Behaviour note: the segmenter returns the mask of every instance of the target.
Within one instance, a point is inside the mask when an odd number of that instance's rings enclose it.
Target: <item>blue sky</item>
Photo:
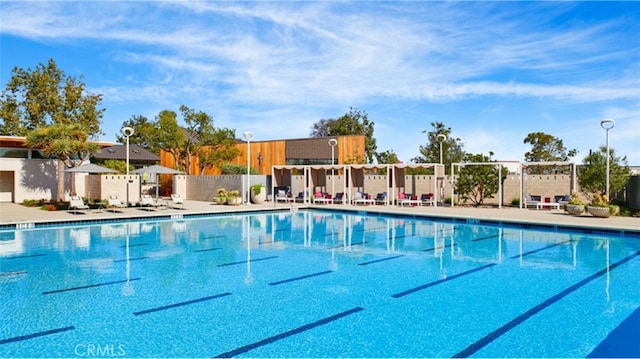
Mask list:
[[[0,80],[4,89],[14,67],[33,68],[51,58],[70,76],[82,76],[90,92],[103,95],[103,141],[113,141],[123,122],[136,114],[152,119],[163,109],[178,111],[180,104],[212,115],[215,126],[235,129],[238,136],[249,130],[255,133],[254,141],[308,137],[315,121],[339,117],[354,107],[367,112],[374,125],[379,151],[392,150],[407,163],[427,141],[422,129],[431,130],[430,122],[441,121],[463,141],[466,151],[474,153],[493,151],[497,160],[522,160],[529,147],[522,142],[528,133],[541,131],[562,139],[566,147],[579,149],[578,161],[591,150],[605,144],[605,132],[600,126],[601,119],[614,118],[617,124],[610,132],[610,145],[633,165],[640,164],[640,2],[508,2],[260,1],[250,2],[216,1],[132,1],[128,2],[108,1],[0,1]]]

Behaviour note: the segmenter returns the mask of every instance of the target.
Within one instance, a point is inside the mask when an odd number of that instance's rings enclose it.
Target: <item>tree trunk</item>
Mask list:
[[[58,170],[57,193],[55,199],[57,201],[61,201],[64,199],[65,183],[65,171],[64,173],[65,166],[64,162],[60,160],[58,160]]]

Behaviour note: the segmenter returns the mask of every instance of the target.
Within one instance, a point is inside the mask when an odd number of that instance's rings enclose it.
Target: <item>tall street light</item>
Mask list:
[[[437,139],[439,143],[439,151],[440,156],[439,157],[441,166],[443,163],[443,142],[446,141],[447,137],[445,134],[437,134]],[[444,185],[443,187],[444,179],[444,169],[442,166],[443,174],[442,172],[442,176],[440,179],[440,202],[444,204]]]
[[[333,166],[335,162],[335,154],[334,156],[335,146],[336,146],[338,142],[336,139],[332,138],[333,139],[329,139],[328,143],[331,147],[331,156],[332,154],[331,161],[331,172],[332,176],[331,178],[332,186],[332,190],[331,195],[333,196],[335,195],[334,180],[334,175]]]
[[[439,143],[439,151],[440,157],[439,155],[440,160],[440,164],[443,164],[443,143],[447,138],[447,136],[443,134],[438,134],[437,136],[437,140]]]
[[[601,121],[601,127],[606,130],[606,186],[605,190],[607,199],[608,202],[610,200],[609,193],[609,175],[610,177],[609,170],[610,155],[609,142],[609,130],[615,126],[615,121],[612,119],[606,119]]]
[[[126,138],[126,193],[126,205],[128,208],[129,204],[129,182],[130,184],[129,175],[129,161],[130,156],[129,143],[129,139],[134,133],[134,132],[133,128],[129,127],[122,127],[121,132]]]
[[[250,131],[246,131],[243,136],[244,136],[244,138],[247,142],[247,179],[246,200],[246,204],[250,204],[250,161],[251,157],[250,152],[250,143],[253,138],[254,138],[254,134]]]

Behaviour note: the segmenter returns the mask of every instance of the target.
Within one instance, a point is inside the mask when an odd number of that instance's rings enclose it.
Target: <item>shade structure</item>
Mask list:
[[[159,165],[154,165],[142,168],[131,171],[131,173],[136,173],[140,174],[145,173],[166,174],[182,174],[183,172],[173,169]]]
[[[95,164],[90,163],[83,165],[66,169],[65,172],[76,173],[114,173],[118,172],[118,171],[108,168],[100,166]]]
[[[148,167],[140,168],[130,172],[133,173],[140,174],[144,173],[163,174],[184,174],[180,171],[159,165],[153,165]],[[156,200],[159,196],[159,183],[156,183]]]

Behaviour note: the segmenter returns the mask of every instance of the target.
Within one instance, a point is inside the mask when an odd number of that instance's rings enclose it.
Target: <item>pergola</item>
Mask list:
[[[576,190],[577,187],[576,182],[577,178],[576,171],[576,164],[573,162],[561,161],[556,162],[528,162],[520,163],[520,186],[519,190],[520,202],[520,208],[523,208],[524,184],[524,169],[533,166],[571,166],[571,183],[570,194],[573,194]]]
[[[326,188],[331,188],[332,195],[335,195],[334,190],[334,183],[327,183],[327,171],[333,171],[338,170],[345,174],[342,180],[342,187],[347,193],[351,194],[355,188],[360,188],[364,187],[364,182],[365,170],[386,170],[387,183],[386,190],[388,194],[384,205],[389,205],[393,198],[396,198],[398,185],[404,186],[404,177],[405,169],[410,168],[434,168],[435,178],[433,191],[434,195],[438,193],[438,180],[444,177],[444,165],[440,164],[426,163],[419,163],[415,164],[353,164],[331,165],[292,165],[272,166],[273,187],[289,186],[293,188],[291,178],[293,170],[301,170],[304,177],[302,190],[309,194],[309,197],[305,197],[304,202],[308,204],[310,195],[314,195],[312,189],[318,186],[323,186]]]

